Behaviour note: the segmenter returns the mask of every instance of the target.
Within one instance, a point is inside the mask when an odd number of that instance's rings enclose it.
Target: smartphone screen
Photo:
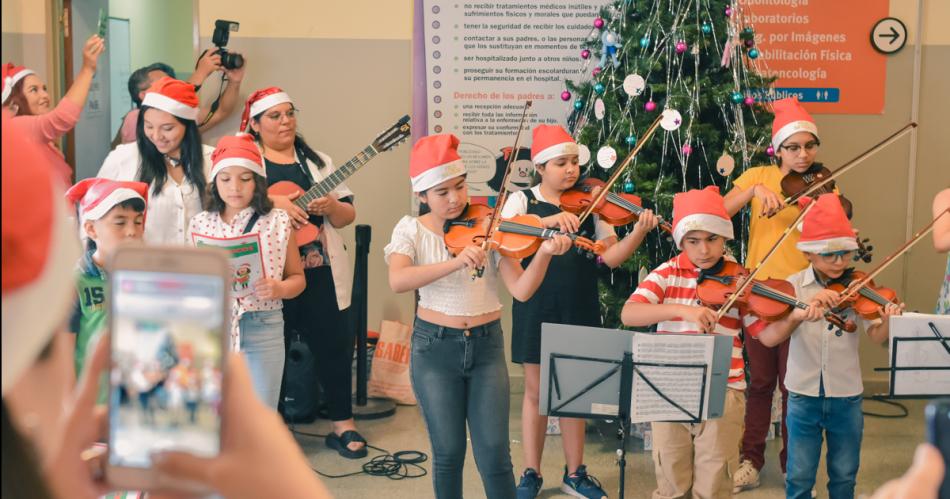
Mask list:
[[[110,381],[110,442],[109,465],[118,467],[149,468],[152,453],[169,450],[182,451],[205,457],[217,455],[220,445],[220,429],[219,404],[221,399],[223,350],[225,286],[223,276],[169,272],[116,269],[112,275],[112,357]]]

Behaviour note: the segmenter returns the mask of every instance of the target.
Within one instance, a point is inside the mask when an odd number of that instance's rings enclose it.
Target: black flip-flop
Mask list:
[[[352,430],[348,430],[339,435],[332,431],[326,438],[325,442],[328,447],[335,450],[343,457],[351,459],[359,459],[367,456],[367,441],[356,431]],[[357,450],[352,450],[347,446],[353,442],[363,443],[363,447]]]

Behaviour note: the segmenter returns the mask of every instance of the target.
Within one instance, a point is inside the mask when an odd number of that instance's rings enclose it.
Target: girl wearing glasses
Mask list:
[[[784,207],[781,185],[782,178],[791,171],[803,172],[809,169],[815,161],[820,143],[817,127],[808,112],[793,97],[773,102],[774,119],[771,144],[777,157],[777,165],[750,168],[734,181],[734,187],[725,197],[725,204],[730,217],[747,205],[751,205],[748,254],[745,264],[749,269],[758,264],[776,241],[799,214],[799,207]],[[751,373],[747,397],[745,428],[741,445],[741,465],[734,475],[734,493],[760,486],[759,473],[764,465],[765,442],[770,424],[772,398],[777,381],[782,392],[783,408],[782,429],[783,447],[779,455],[782,473],[786,471],[787,434],[785,420],[788,395],[785,386],[785,374],[790,342],[785,341],[772,348],[765,346],[756,339],[747,338],[745,342]],[[808,266],[809,262],[796,247],[800,234],[795,230],[776,251],[776,255],[763,266],[760,276],[784,279]]]

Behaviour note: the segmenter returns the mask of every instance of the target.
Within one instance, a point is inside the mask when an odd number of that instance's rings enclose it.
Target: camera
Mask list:
[[[244,63],[243,57],[239,54],[231,53],[226,49],[229,39],[230,32],[239,30],[239,23],[231,21],[223,20],[215,20],[215,27],[212,38],[212,43],[217,47],[217,51],[221,58],[221,63],[224,68],[229,69],[236,69],[242,67]]]

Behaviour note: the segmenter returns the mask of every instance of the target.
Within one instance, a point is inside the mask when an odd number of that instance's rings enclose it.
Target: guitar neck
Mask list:
[[[308,189],[306,193],[294,200],[294,204],[303,209],[313,200],[326,196],[336,188],[341,183],[357,171],[379,153],[371,144],[324,179],[316,183]]]

